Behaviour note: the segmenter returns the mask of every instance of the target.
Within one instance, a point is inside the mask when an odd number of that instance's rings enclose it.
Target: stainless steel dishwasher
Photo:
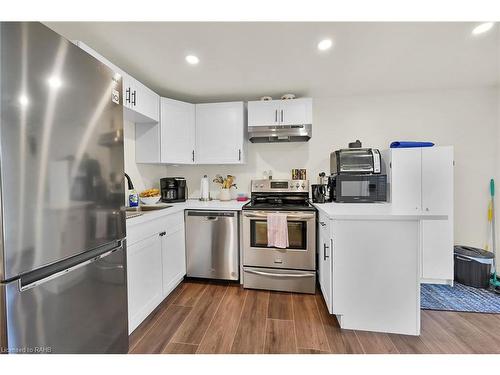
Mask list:
[[[235,280],[239,280],[239,242],[238,219],[238,212],[232,211],[216,211],[188,210],[185,213],[186,231],[186,251],[187,277],[194,277],[216,279]]]

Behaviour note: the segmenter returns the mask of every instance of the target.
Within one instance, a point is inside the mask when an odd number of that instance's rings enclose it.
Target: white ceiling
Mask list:
[[[47,22],[48,26],[68,38],[81,40],[163,96],[195,102],[254,99],[264,95],[278,97],[285,93],[318,97],[427,89],[458,88],[496,85],[499,81],[499,24],[488,34],[473,38],[470,32],[476,23],[359,23],[351,22],[307,23],[273,22],[266,23],[146,22]],[[334,48],[321,54],[316,47],[317,43],[324,37],[334,38]],[[189,66],[184,59],[187,54],[195,54],[201,59],[197,66]]]

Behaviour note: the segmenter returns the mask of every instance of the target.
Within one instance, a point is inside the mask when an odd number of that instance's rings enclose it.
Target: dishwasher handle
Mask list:
[[[192,210],[188,210],[187,212],[187,216],[203,217],[210,218],[209,220],[215,220],[219,217],[235,217],[236,212],[232,211],[205,211],[201,210],[197,211]]]

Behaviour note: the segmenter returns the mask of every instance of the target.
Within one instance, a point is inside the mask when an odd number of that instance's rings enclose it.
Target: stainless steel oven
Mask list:
[[[315,270],[315,212],[297,212],[273,211],[287,214],[287,220],[289,243],[289,247],[285,249],[281,249],[273,247],[268,247],[267,234],[267,212],[263,211],[243,211],[244,265],[248,265],[262,267],[287,268],[303,270]]]
[[[243,266],[243,284],[245,288],[261,289],[307,293],[314,293],[316,281],[316,253],[316,211],[309,201],[309,184],[307,180],[253,180],[252,185],[252,194],[251,201],[243,207],[242,218]],[[288,247],[284,249],[268,246],[268,216],[271,213],[287,214]]]

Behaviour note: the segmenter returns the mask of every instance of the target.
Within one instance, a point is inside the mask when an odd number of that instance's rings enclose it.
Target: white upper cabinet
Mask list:
[[[123,77],[123,104],[126,109],[126,116],[129,116],[129,120],[136,123],[142,123],[159,122],[159,113],[160,97],[153,91],[129,75]]]
[[[195,164],[240,164],[245,162],[245,151],[244,147],[246,131],[245,116],[245,107],[243,102],[227,102],[223,103],[209,103],[196,105],[196,133]]]
[[[270,126],[299,125],[312,124],[312,98],[298,98],[300,99],[263,101],[252,101],[248,102],[248,126]]]
[[[422,191],[421,158],[421,148],[408,148],[404,149],[390,149],[390,162],[391,166],[388,171],[391,189],[391,203],[395,210],[406,212],[420,212],[422,208]]]
[[[161,162],[173,164],[190,164],[194,163],[195,144],[195,105],[188,103],[166,98],[161,98]]]
[[[448,214],[453,207],[453,146],[447,146],[445,147],[438,147],[422,148],[422,208],[424,213],[435,214]]]
[[[159,121],[159,109],[160,97],[153,91],[135,79],[84,43],[80,41],[73,41],[77,46],[106,65],[114,71],[122,76],[122,102],[125,109],[124,114],[124,119],[136,123],[153,123]]]
[[[279,125],[279,113],[280,109],[279,105],[279,101],[272,100],[274,101],[254,101],[248,102],[248,126],[260,126]]]

